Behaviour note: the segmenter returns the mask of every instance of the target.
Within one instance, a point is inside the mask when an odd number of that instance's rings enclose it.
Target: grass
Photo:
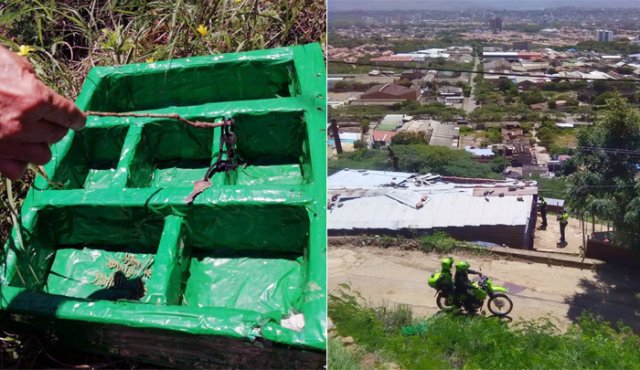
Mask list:
[[[378,353],[389,361],[393,361],[404,368],[429,369],[462,368],[514,369],[525,368],[553,369],[568,368],[634,369],[640,359],[640,338],[627,327],[613,329],[609,324],[600,321],[586,313],[563,334],[549,320],[523,321],[510,325],[496,318],[474,317],[450,314],[438,314],[429,318],[414,318],[405,306],[373,306],[363,303],[357,292],[350,291],[347,285],[342,290],[329,296],[329,314],[335,324],[340,335],[353,337],[357,345],[366,351]],[[402,327],[419,326],[427,328],[413,336],[403,336]]]
[[[344,347],[338,340],[330,339],[328,343],[328,367],[333,370],[362,370],[361,362],[364,356],[363,350],[357,349],[349,349]]]
[[[75,98],[88,71],[92,66],[124,64],[208,54],[243,51],[314,42],[325,41],[325,3],[321,0],[285,1],[232,0],[176,1],[164,0],[127,2],[94,0],[26,1],[10,0],[6,6],[0,7],[0,42],[17,52],[20,45],[29,45],[35,50],[26,56],[34,66],[39,76],[60,93],[70,98]]]

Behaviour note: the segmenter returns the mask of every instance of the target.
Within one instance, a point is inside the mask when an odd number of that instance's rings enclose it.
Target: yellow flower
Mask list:
[[[197,29],[196,29],[199,34],[204,37],[205,36],[206,36],[208,32],[208,28],[202,24],[200,24]]]
[[[18,55],[23,56],[25,56],[29,54],[30,52],[35,51],[35,48],[32,47],[27,45],[20,45],[19,48]]]
[[[155,58],[151,57],[149,58],[148,59],[147,57],[146,62],[149,63],[155,62]]]

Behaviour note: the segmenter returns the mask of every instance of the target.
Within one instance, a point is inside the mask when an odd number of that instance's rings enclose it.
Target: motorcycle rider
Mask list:
[[[467,274],[473,274],[482,276],[482,273],[471,269],[469,263],[465,261],[458,261],[456,264],[456,269],[454,279],[454,294],[458,301],[459,305],[464,307],[467,312],[474,312],[473,303],[475,299],[473,292],[475,288],[469,279]]]
[[[440,276],[436,283],[436,288],[443,292],[447,298],[447,303],[450,304],[451,296],[453,292],[453,278],[451,270],[454,261],[452,257],[446,257],[441,260],[441,267]]]

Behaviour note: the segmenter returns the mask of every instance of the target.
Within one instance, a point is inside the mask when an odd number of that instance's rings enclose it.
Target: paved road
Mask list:
[[[480,268],[497,283],[508,287],[514,303],[514,310],[510,316],[516,320],[520,318],[533,319],[548,317],[560,328],[566,328],[586,308],[615,323],[620,319],[640,332],[640,272],[609,267],[596,271],[501,259],[497,257],[455,256],[453,258],[464,258],[471,263],[472,268]],[[384,249],[372,247],[330,246],[328,256],[329,290],[339,289],[339,284],[347,283],[374,304],[384,302],[392,304],[405,304],[410,306],[416,316],[428,316],[437,312],[433,290],[426,283],[428,276],[439,268],[440,256],[416,251],[406,251],[392,248]]]
[[[468,114],[472,112],[477,106],[476,104],[475,93],[475,81],[474,79],[475,75],[471,73],[471,78],[470,85],[472,89],[471,92],[470,97],[464,99],[463,106],[464,111]],[[480,57],[476,57],[473,69],[475,72],[477,69],[480,61]]]

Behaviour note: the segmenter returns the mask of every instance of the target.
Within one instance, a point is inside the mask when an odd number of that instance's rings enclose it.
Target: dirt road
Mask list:
[[[606,266],[595,271],[507,260],[489,256],[469,256],[453,255],[458,259],[464,258],[471,263],[472,268],[479,268],[497,284],[508,287],[514,303],[514,309],[510,316],[515,320],[521,318],[532,319],[548,316],[557,326],[564,329],[571,322],[577,320],[583,310],[587,309],[614,323],[620,320],[640,331],[640,272]],[[441,256],[415,251],[407,251],[393,248],[385,249],[374,247],[330,246],[328,256],[329,290],[337,289],[340,284],[347,283],[372,303],[405,304],[411,306],[416,316],[432,315],[438,311],[433,291],[426,283],[428,276],[438,269]]]

